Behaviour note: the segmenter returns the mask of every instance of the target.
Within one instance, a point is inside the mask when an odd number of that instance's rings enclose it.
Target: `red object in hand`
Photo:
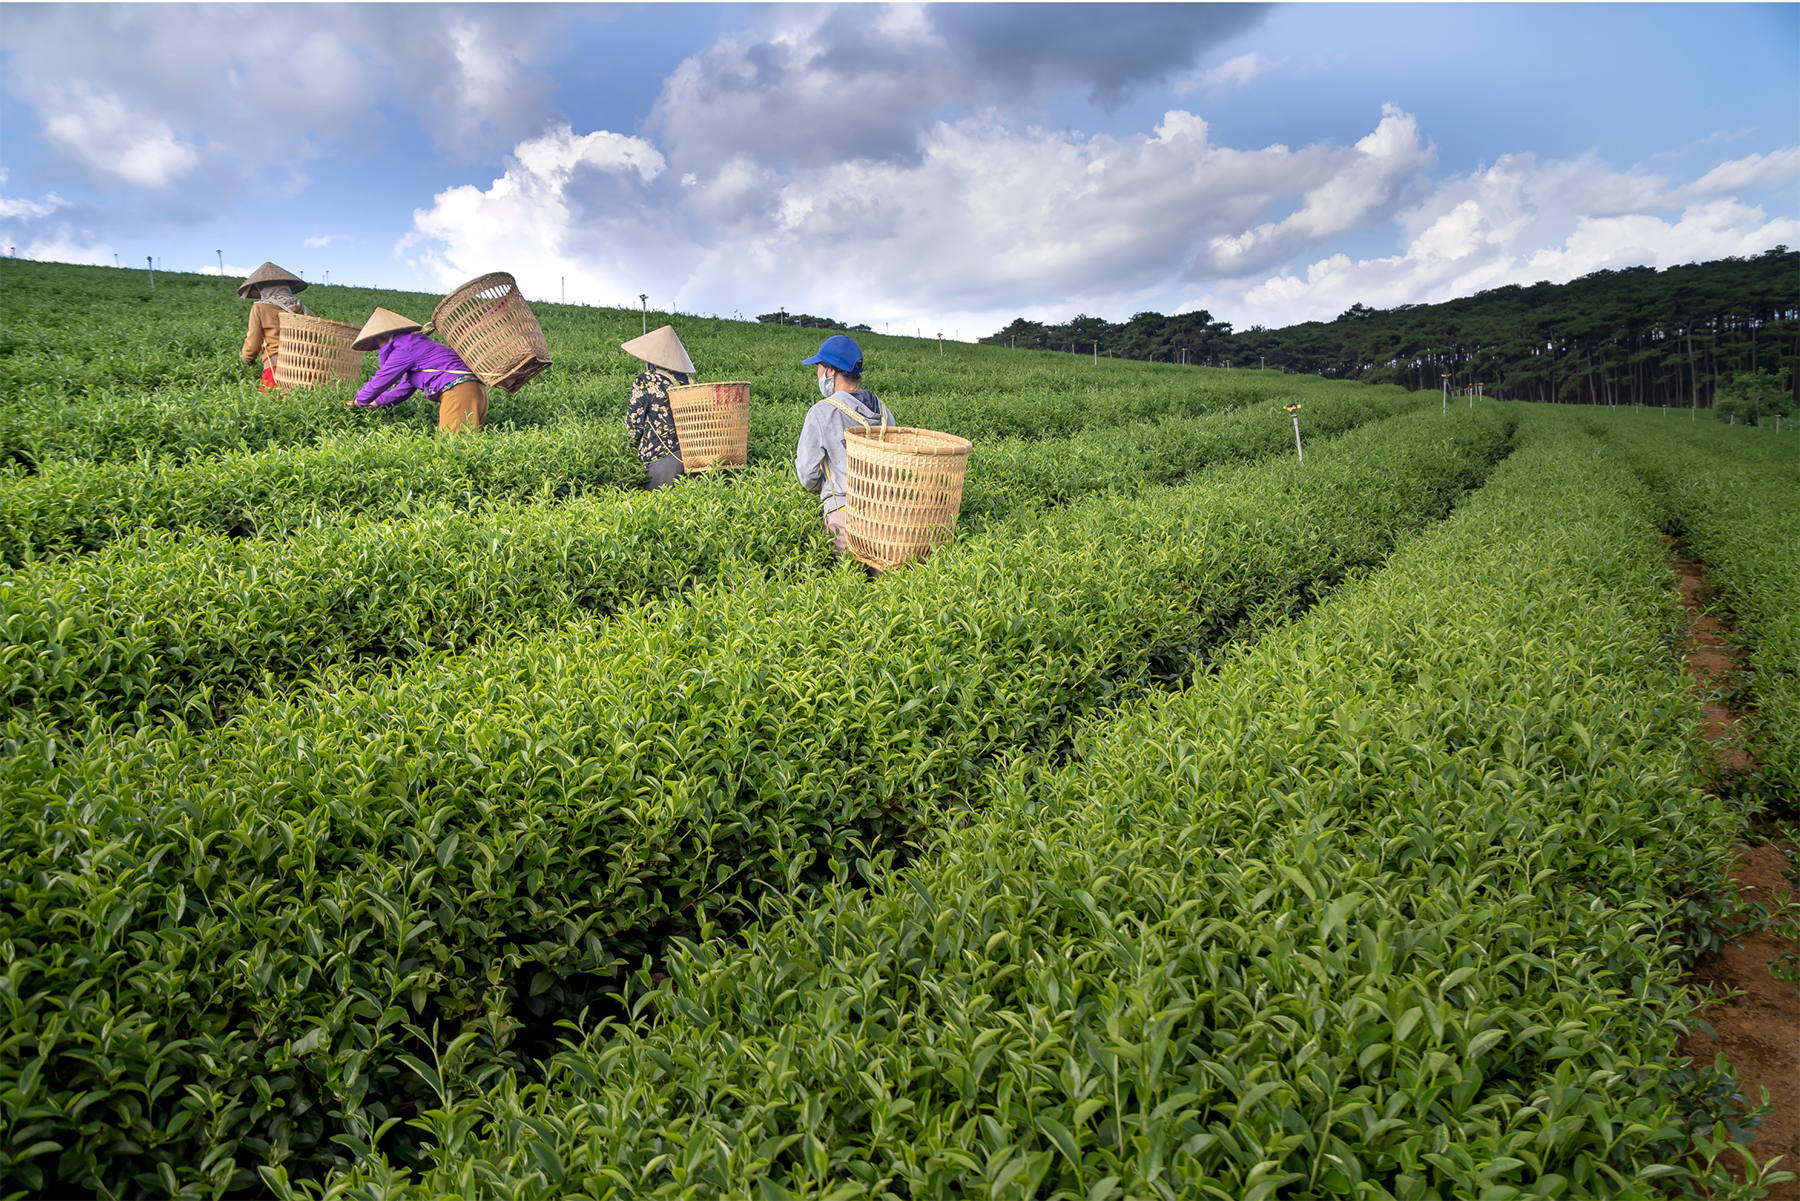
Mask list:
[[[272,367],[265,367],[262,373],[260,391],[266,391],[275,390],[276,386],[275,381],[275,369]]]

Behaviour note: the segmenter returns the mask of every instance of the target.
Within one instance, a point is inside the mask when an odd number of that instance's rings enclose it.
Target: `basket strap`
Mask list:
[[[834,396],[825,398],[825,401],[862,424],[866,432],[871,428],[871,422],[859,412],[837,401]],[[881,422],[879,440],[885,442],[886,434],[892,414],[885,404],[878,399],[878,418]]]
[[[858,412],[832,397],[825,398],[826,402],[861,423],[866,432],[870,427],[870,422]],[[834,491],[838,490],[830,471],[828,454],[823,461],[828,483]],[[844,508],[854,514],[854,509],[850,506],[847,488],[848,479],[841,493],[845,500]]]

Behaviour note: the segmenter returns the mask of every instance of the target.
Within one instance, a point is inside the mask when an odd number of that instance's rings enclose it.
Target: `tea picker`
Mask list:
[[[238,291],[241,298],[252,300],[247,331],[240,358],[247,367],[260,355],[262,360],[261,391],[269,391],[275,389],[280,340],[281,318],[283,314],[312,317],[314,313],[295,298],[295,294],[308,286],[304,280],[270,262],[266,262],[240,284]]]
[[[670,401],[669,390],[692,383],[696,368],[671,324],[621,344],[621,349],[644,362],[644,369],[634,379],[625,415],[625,425],[647,474],[647,487],[653,490],[671,484],[684,473],[681,449]]]
[[[357,351],[377,350],[379,367],[373,376],[357,393],[353,403],[365,407],[382,407],[407,399],[418,390],[438,400],[440,430],[455,432],[478,428],[484,423],[488,407],[488,387],[454,350],[425,336],[420,324],[390,310],[376,308],[352,345]]]
[[[825,528],[832,533],[838,554],[849,551],[847,532],[848,468],[846,445],[847,430],[853,425],[867,427],[872,423],[890,427],[898,425],[892,414],[874,393],[862,388],[863,356],[857,341],[847,336],[837,335],[826,338],[816,353],[801,363],[816,366],[816,383],[823,400],[813,405],[805,417],[796,452],[795,470],[804,488],[820,495]]]

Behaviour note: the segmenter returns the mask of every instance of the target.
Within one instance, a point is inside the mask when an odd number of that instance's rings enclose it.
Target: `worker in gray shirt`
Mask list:
[[[859,345],[849,336],[835,335],[824,340],[817,353],[802,362],[816,367],[818,389],[825,399],[808,409],[798,443],[795,466],[800,481],[806,489],[820,494],[826,529],[833,534],[838,553],[847,552],[846,513],[847,463],[845,431],[853,425],[868,427],[879,424],[897,426],[892,414],[876,395],[862,387],[863,360]]]

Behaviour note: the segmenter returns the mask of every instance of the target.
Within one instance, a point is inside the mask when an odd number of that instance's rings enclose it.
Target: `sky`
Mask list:
[[[1355,302],[1382,308],[1643,264],[1661,267],[1800,244],[1800,4],[1019,5],[0,5],[0,248],[26,258],[244,275],[266,259],[315,281],[443,292],[488,270],[511,271],[531,298],[748,317],[782,308],[885,329],[974,339],[1013,320],[1206,311],[1241,328],[1332,318]]]

